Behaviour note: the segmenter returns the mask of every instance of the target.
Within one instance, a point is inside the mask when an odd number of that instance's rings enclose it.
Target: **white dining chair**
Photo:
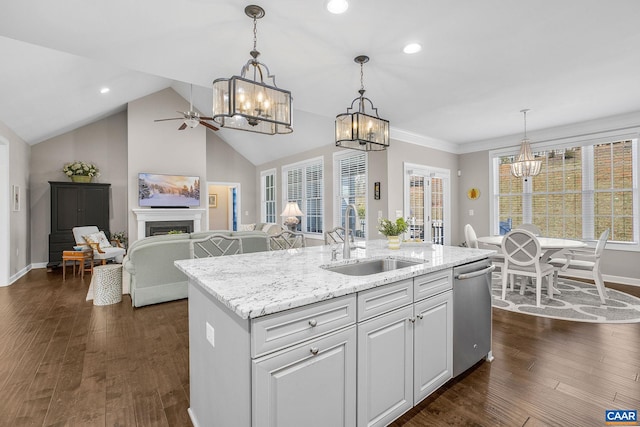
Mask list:
[[[217,234],[215,233],[201,239],[194,239],[190,240],[190,258],[194,259],[230,255],[243,254],[242,239],[238,237],[233,237],[223,234]]]
[[[345,230],[344,227],[338,226],[326,231],[325,230],[324,235],[325,245],[343,243],[344,241]],[[354,245],[354,235],[352,230],[350,230],[349,242]]]
[[[557,276],[564,273],[570,275],[571,270],[590,271],[602,303],[606,304],[607,295],[600,267],[600,261],[610,232],[607,228],[600,236],[595,249],[572,249],[564,252],[564,257],[553,258],[547,262],[555,267],[555,281],[557,284]]]
[[[278,250],[293,249],[302,248],[306,247],[305,237],[303,233],[288,231],[290,230],[285,230],[280,233],[275,235],[269,236],[270,242],[270,250]]]
[[[499,250],[499,247],[490,245],[483,245],[483,247],[480,247],[480,243],[477,238],[477,235],[474,229],[470,224],[466,224],[464,227],[465,240],[467,247],[477,249],[486,249]],[[490,256],[489,259],[494,265],[502,270],[504,263],[504,256],[501,252],[497,252],[497,253]]]
[[[530,277],[535,279],[536,289],[536,306],[540,308],[541,300],[542,279],[546,277],[548,294],[550,300],[553,295],[553,289],[552,282],[555,269],[551,264],[540,262],[541,253],[542,255],[540,244],[536,237],[531,233],[525,230],[514,229],[505,235],[502,245],[502,250],[505,257],[504,269],[502,273],[502,300],[506,298],[507,276],[512,274],[520,276]],[[520,293],[524,294],[526,284],[521,278],[521,289]]]

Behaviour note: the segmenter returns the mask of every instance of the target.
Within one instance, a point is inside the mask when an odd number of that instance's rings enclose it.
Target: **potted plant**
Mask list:
[[[389,249],[399,249],[400,245],[400,240],[399,235],[407,231],[408,227],[408,223],[404,218],[400,217],[401,218],[397,218],[395,222],[390,220],[386,218],[380,218],[377,228],[379,232],[387,237],[388,241],[388,245]]]
[[[95,164],[82,161],[76,161],[69,163],[65,164],[62,170],[66,176],[70,177],[73,182],[91,182],[93,178],[99,176],[99,169]]]

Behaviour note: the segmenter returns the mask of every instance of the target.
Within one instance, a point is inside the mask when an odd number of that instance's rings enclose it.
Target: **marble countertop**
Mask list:
[[[175,261],[175,265],[189,277],[190,282],[199,286],[243,319],[254,318],[361,291],[405,279],[452,267],[485,258],[496,251],[436,245],[430,246],[423,244],[403,244],[399,250],[388,250],[386,240],[373,240],[358,243],[359,248],[351,250],[351,260],[342,260],[342,250],[338,250],[337,261],[331,261],[331,247],[322,246],[199,259]],[[411,267],[365,276],[351,276],[327,270],[321,267],[358,262],[367,259],[388,257],[425,262]]]

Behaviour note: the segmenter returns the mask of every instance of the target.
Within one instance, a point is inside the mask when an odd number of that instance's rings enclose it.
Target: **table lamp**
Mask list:
[[[303,215],[296,201],[289,201],[286,205],[281,215],[282,217],[286,217],[284,224],[288,227],[290,231],[296,231],[297,224],[299,223],[299,219],[297,217]]]

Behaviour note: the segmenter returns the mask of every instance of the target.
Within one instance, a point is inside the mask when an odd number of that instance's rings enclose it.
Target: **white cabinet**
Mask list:
[[[442,385],[452,378],[453,364],[453,335],[452,331],[453,323],[452,291],[449,291],[416,303],[414,308],[416,320],[414,326],[414,404],[418,403]]]
[[[450,272],[440,272],[416,278],[408,287],[406,281],[360,293],[358,297],[358,318],[361,318],[361,301],[384,301],[376,306],[376,316],[358,323],[358,427],[386,426],[434,391],[452,377],[452,278]],[[413,298],[407,299],[399,295],[412,294],[412,288],[415,296],[422,299],[415,303]]]
[[[386,425],[408,410],[413,407],[413,328],[410,319],[413,319],[413,306],[407,306],[358,324],[358,426]]]
[[[252,394],[252,426],[257,427],[299,427],[354,426],[356,421],[356,326],[351,326],[347,328],[262,357],[252,362],[253,389]]]

